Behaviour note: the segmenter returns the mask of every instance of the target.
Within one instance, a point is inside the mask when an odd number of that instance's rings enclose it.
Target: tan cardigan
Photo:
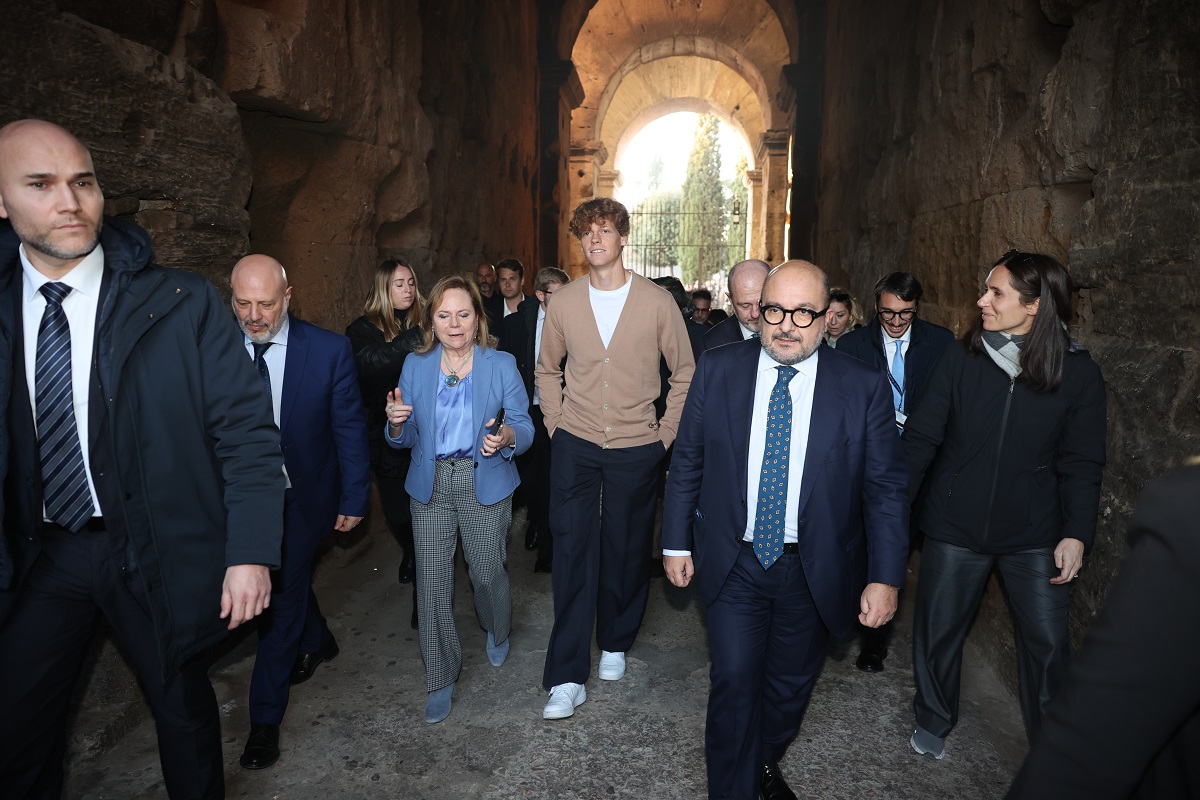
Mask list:
[[[660,441],[668,447],[676,438],[684,401],[694,370],[694,360],[684,320],[670,293],[644,277],[633,272],[628,296],[608,348],[604,347],[591,306],[587,275],[557,290],[547,309],[535,378],[547,430],[552,434],[560,426],[574,435],[605,448],[626,448]],[[654,403],[660,392],[660,353],[671,372],[664,418],[656,419]],[[564,370],[560,368],[566,355],[564,388]]]

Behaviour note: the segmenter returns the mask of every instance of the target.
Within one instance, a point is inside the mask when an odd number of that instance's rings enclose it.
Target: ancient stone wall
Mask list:
[[[878,276],[893,270],[913,271],[927,287],[922,314],[961,333],[975,312],[973,304],[989,265],[1010,248],[1049,252],[1067,264],[1079,288],[1074,335],[1090,349],[1109,383],[1109,444],[1097,544],[1073,593],[1073,625],[1077,642],[1102,599],[1123,553],[1124,524],[1142,486],[1200,450],[1200,31],[1200,7],[1190,0],[964,0],[903,0],[885,5],[864,0],[829,2],[817,259],[871,307],[870,288]],[[1007,609],[993,585],[974,634],[1012,681],[1015,673]]]

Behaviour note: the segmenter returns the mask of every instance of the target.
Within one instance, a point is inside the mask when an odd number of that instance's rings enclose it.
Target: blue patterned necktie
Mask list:
[[[755,525],[754,552],[764,569],[771,567],[783,552],[784,530],[788,480],[788,468],[792,422],[792,400],[788,385],[798,371],[792,366],[779,366],[777,381],[770,395],[764,454],[760,479]]]
[[[35,399],[37,410],[37,426],[46,518],[72,532],[79,531],[95,511],[87,479],[73,403],[70,325],[61,303],[72,289],[68,285],[52,282],[41,285],[40,290],[47,302],[39,327],[35,363]]]
[[[260,343],[256,342],[252,342],[254,354],[254,362],[256,366],[264,385],[268,398],[272,397],[271,381],[268,367],[265,361],[265,352],[272,346],[273,342]]]

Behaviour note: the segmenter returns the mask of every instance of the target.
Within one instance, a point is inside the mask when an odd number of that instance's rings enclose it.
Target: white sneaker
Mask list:
[[[598,672],[598,677],[602,680],[615,681],[621,679],[625,673],[626,669],[625,653],[621,652],[614,652],[602,651]]]
[[[586,690],[582,684],[574,683],[564,683],[553,687],[550,694],[550,698],[543,711],[543,718],[548,720],[569,718],[573,715],[575,708],[586,701]]]

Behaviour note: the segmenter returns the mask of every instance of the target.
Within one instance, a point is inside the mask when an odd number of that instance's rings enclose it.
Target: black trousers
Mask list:
[[[410,506],[410,499],[404,487],[406,476],[394,477],[386,477],[376,474],[377,483],[382,511],[390,532],[402,549],[406,557],[414,557],[413,528]]]
[[[224,789],[219,720],[216,700],[203,663],[195,660],[165,684],[153,623],[145,605],[139,577],[130,573],[124,558],[124,537],[108,532],[69,533],[49,524],[42,532],[43,548],[8,619],[0,629],[0,797],[10,800],[61,798],[69,701],[97,623],[104,618],[134,670],[156,722],[161,766],[169,798],[224,798]]]
[[[544,418],[538,405],[531,405],[529,409],[534,428],[534,439],[529,449],[516,459],[521,481],[521,487],[529,512],[529,522],[538,533],[538,560],[548,562],[552,561],[553,547],[553,538],[550,525],[550,513],[551,441],[544,424]]]
[[[649,585],[649,549],[655,509],[656,471],[666,451],[660,442],[627,448],[605,449],[559,428],[552,439],[554,470],[551,478],[550,525],[554,540],[552,573],[555,619],[547,653],[543,681],[546,689],[562,683],[585,683],[590,672],[593,623],[599,648],[612,652],[625,652],[632,646],[644,615]]]
[[[755,556],[751,545],[744,545],[720,593],[706,611],[712,661],[705,741],[709,795],[712,800],[757,800],[761,765],[780,761],[799,730],[818,673],[824,661],[828,632],[815,606],[799,554],[786,553],[766,571]]]
[[[926,537],[924,542],[916,599],[913,666],[916,691],[914,706],[917,725],[935,736],[945,738],[957,723],[963,645],[979,606],[992,567],[998,567],[1014,618],[1018,661],[1019,697],[1028,737],[1032,740],[1048,705],[1065,676],[1070,660],[1070,641],[1068,628],[1069,584],[1051,585],[1048,580],[1061,572],[1054,564],[1053,547],[999,555],[984,554]]]

